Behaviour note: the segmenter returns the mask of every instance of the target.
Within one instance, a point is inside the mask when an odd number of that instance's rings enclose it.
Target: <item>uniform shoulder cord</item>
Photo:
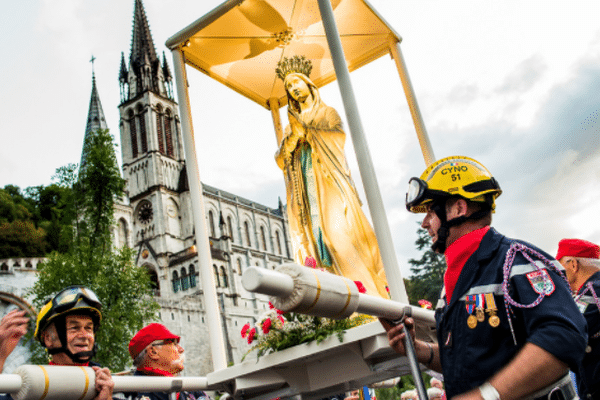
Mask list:
[[[599,300],[597,295],[593,288],[592,282],[587,282],[585,285],[585,290],[580,294],[576,296],[574,300],[576,301],[578,300],[588,292],[590,292],[593,297],[598,310],[600,313],[600,300]],[[589,337],[595,339],[600,337],[600,331]]]
[[[540,304],[546,294],[545,289],[541,292],[536,300],[529,304],[521,304],[515,301],[509,294],[510,284],[510,275],[517,252],[521,252],[524,258],[538,271],[544,270],[534,262],[536,261],[529,255],[532,255],[539,259],[546,267],[555,271],[568,283],[567,279],[563,272],[557,268],[554,264],[539,252],[521,243],[513,242],[507,252],[503,268],[503,281],[502,288],[504,296],[505,307],[509,324],[515,346],[517,342],[511,317],[514,316],[511,306],[519,308],[533,308]],[[542,275],[545,285],[549,276]]]

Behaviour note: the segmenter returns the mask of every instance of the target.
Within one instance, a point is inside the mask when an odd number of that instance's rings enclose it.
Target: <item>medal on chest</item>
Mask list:
[[[466,310],[468,314],[467,323],[467,324],[470,329],[474,329],[477,325],[478,321],[478,319],[473,313],[477,305],[476,300],[477,295],[467,295],[466,297],[465,304]]]
[[[486,293],[485,295],[485,299],[487,303],[487,308],[486,310],[489,314],[489,319],[488,321],[490,325],[494,328],[498,327],[500,324],[500,320],[498,316],[496,315],[497,311],[497,309],[493,293]]]

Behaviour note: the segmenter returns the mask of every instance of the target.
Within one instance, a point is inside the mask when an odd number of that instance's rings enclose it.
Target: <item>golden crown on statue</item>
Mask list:
[[[312,69],[312,62],[304,56],[295,55],[295,56],[288,58],[284,57],[282,61],[278,62],[277,67],[275,71],[278,77],[283,81],[284,81],[287,75],[291,73],[298,73],[303,74],[308,78]]]

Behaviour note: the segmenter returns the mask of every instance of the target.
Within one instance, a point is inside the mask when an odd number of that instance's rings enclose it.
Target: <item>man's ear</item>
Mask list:
[[[150,346],[147,350],[147,356],[152,359],[154,360],[158,358],[158,353],[155,346]]]
[[[466,200],[461,198],[456,201],[454,206],[456,207],[457,214],[457,218],[458,217],[469,214],[468,213],[468,205]]]
[[[572,269],[574,273],[577,273],[580,268],[580,264],[577,258],[573,258],[572,261]]]

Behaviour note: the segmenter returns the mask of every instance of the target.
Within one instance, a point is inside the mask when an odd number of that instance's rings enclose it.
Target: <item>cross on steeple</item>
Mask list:
[[[92,69],[93,75],[95,71],[94,70],[94,63],[96,59],[97,58],[92,55],[92,56],[90,60],[90,61],[92,64]]]

